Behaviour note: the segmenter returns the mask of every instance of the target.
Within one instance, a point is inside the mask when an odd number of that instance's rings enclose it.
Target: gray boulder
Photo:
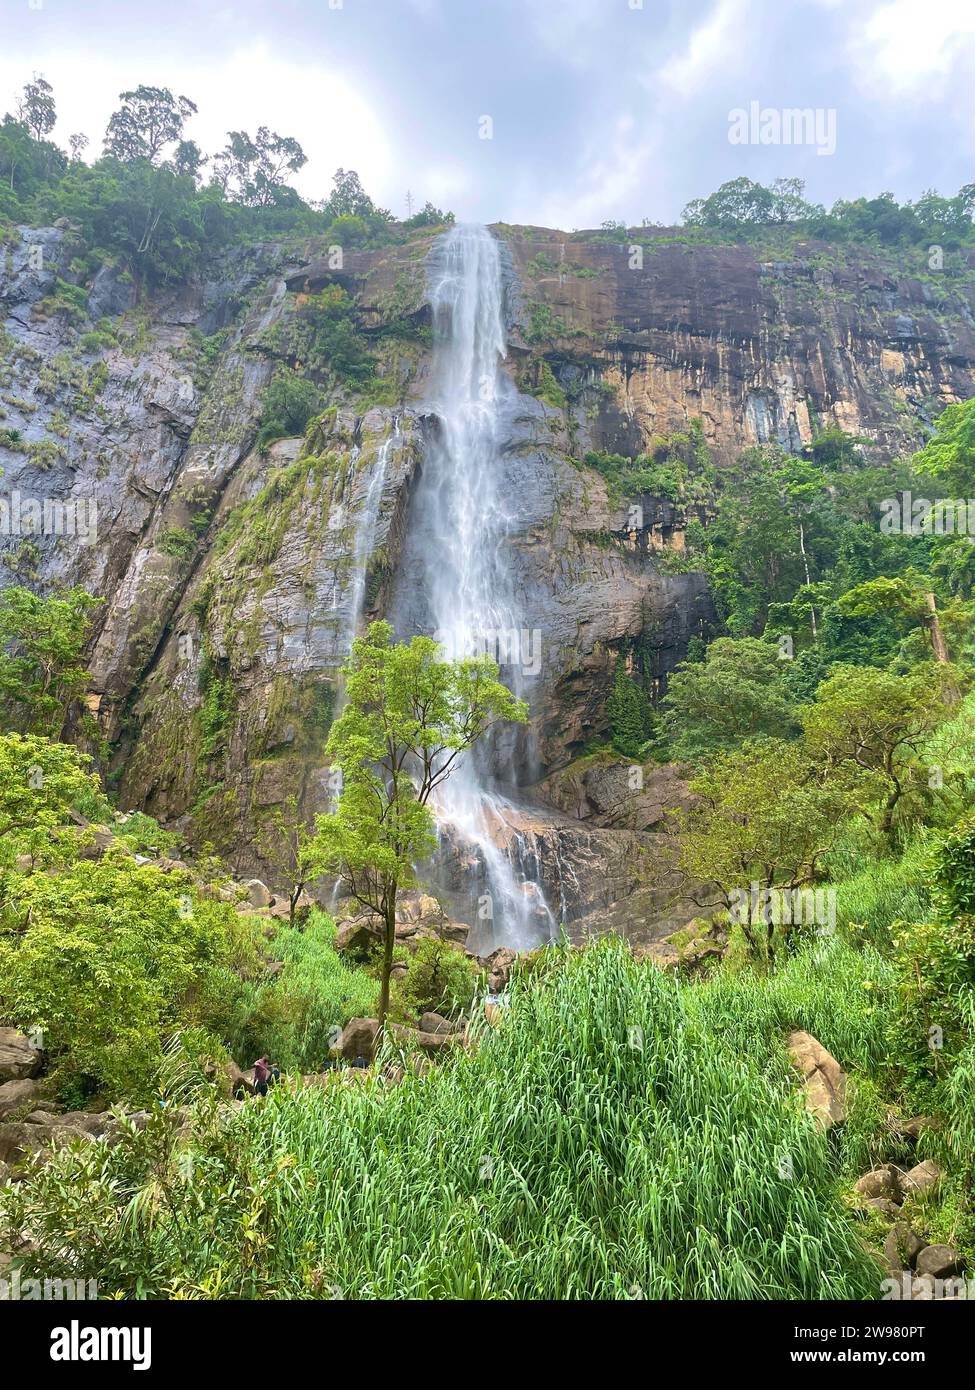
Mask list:
[[[372,1059],[379,1027],[378,1020],[367,1018],[354,1018],[346,1024],[338,1044],[339,1051],[344,1059],[352,1061],[361,1056],[368,1060]]]
[[[889,1164],[877,1168],[863,1175],[854,1185],[854,1191],[865,1198],[882,1198],[897,1203],[901,1200],[900,1176],[896,1168]]]
[[[24,1034],[13,1028],[0,1026],[0,1082],[32,1078],[40,1071],[42,1062],[42,1052]]]
[[[33,1101],[39,1089],[39,1084],[36,1080],[29,1078],[25,1078],[18,1080],[11,1080],[0,1085],[0,1118],[29,1102]]]
[[[896,1271],[913,1267],[916,1258],[925,1244],[905,1222],[899,1221],[893,1225],[884,1242],[884,1254],[890,1268]]]
[[[959,1273],[961,1262],[961,1256],[957,1250],[947,1245],[938,1244],[928,1246],[921,1250],[916,1259],[916,1271],[919,1276],[930,1276],[943,1279]]]

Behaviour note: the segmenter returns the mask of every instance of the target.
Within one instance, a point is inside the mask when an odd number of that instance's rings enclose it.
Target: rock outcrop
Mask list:
[[[788,1050],[803,1079],[806,1108],[814,1118],[820,1128],[827,1129],[846,1120],[846,1100],[847,1078],[839,1064],[814,1036],[798,1029],[789,1035]],[[886,1180],[871,1185],[870,1191],[857,1187],[864,1195],[874,1197],[889,1197],[898,1190],[895,1177],[889,1184]]]
[[[36,1076],[41,1069],[43,1054],[41,1048],[25,1035],[14,1028],[0,1026],[0,1083],[19,1082]]]

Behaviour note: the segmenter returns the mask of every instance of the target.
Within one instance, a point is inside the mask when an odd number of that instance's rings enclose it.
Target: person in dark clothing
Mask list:
[[[258,1059],[254,1064],[254,1091],[256,1095],[263,1096],[267,1095],[271,1070],[268,1064],[268,1060],[265,1056]]]

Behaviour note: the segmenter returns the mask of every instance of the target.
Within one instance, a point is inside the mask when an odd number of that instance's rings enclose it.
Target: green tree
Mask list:
[[[378,209],[369,195],[365,192],[358,174],[353,170],[347,171],[339,167],[333,178],[333,190],[324,206],[324,213],[331,219],[343,216],[361,217],[368,220],[377,214],[388,216]]]
[[[912,466],[919,475],[942,480],[955,496],[967,498],[975,495],[975,396],[967,401],[947,406],[938,418],[934,435],[912,459]]]
[[[671,825],[676,835],[677,864],[687,895],[702,908],[733,910],[751,895],[753,883],[764,893],[776,889],[789,892],[814,882],[821,876],[823,859],[840,834],[843,817],[853,804],[850,786],[823,778],[800,743],[766,738],[753,740],[740,749],[720,754],[690,785],[695,801],[670,814]],[[776,923],[768,919],[764,941],[756,934],[750,913],[737,915],[751,948],[772,953]]]
[[[104,143],[104,152],[124,162],[143,158],[154,164],[166,146],[181,139],[186,120],[198,111],[196,105],[185,96],[175,97],[169,89],[140,85],[136,89],[119,94],[122,106],[110,117]]]
[[[465,753],[499,721],[526,721],[526,706],[497,681],[498,668],[487,656],[454,662],[441,660],[441,649],[431,638],[417,637],[407,644],[393,644],[390,624],[373,623],[365,636],[356,640],[344,670],[347,704],[331,729],[325,752],[332,766],[341,772],[342,786],[335,812],[317,817],[314,860],[321,872],[340,873],[355,900],[382,918],[384,933],[379,1019],[381,1028],[388,1012],[398,893],[416,882],[415,865],[435,849],[430,801]]]
[[[800,530],[794,507],[785,506],[782,452],[774,449],[758,448],[747,451],[740,461],[741,476],[734,487],[726,488],[719,498],[716,517],[703,531],[706,570],[729,635],[739,637],[759,634],[764,629],[770,602],[789,602],[806,577],[807,566],[800,541]]]
[[[70,745],[54,742],[42,736],[0,733],[0,863],[9,865],[17,854],[23,854],[36,861],[61,858],[79,843],[70,819],[74,808],[90,811],[104,805],[99,781],[91,770],[91,759]]]
[[[885,836],[892,836],[895,813],[903,796],[923,779],[918,756],[928,735],[947,714],[946,690],[955,684],[951,667],[925,665],[903,676],[870,667],[837,666],[817,690],[815,702],[799,710],[807,750],[827,772],[837,769],[856,769],[872,778],[879,791],[879,825]]]
[[[299,796],[290,793],[283,804],[273,807],[264,819],[256,843],[261,856],[269,865],[277,880],[286,884],[289,898],[289,925],[294,926],[298,901],[307,885],[317,877],[312,830],[302,821]]]
[[[718,638],[708,646],[704,662],[684,662],[673,672],[663,703],[667,710],[667,722],[677,755],[695,757],[721,749],[727,749],[746,738],[762,735],[787,736],[794,727],[795,709],[783,687],[785,662],[779,659],[776,646],[755,638]]]
[[[246,131],[228,132],[229,143],[215,159],[215,175],[222,188],[237,201],[249,206],[270,206],[277,201],[288,174],[299,171],[307,162],[307,157],[296,139],[280,135],[261,125],[253,139]]]
[[[18,117],[36,141],[40,141],[52,131],[56,122],[56,108],[51,85],[41,75],[35,74],[33,80],[25,85],[22,98],[18,107]]]
[[[606,714],[611,730],[613,746],[619,753],[632,758],[639,758],[644,755],[648,742],[653,738],[657,726],[653,710],[641,686],[628,674],[624,658],[621,654],[617,659],[613,687],[606,701]]]
[[[939,614],[935,594],[929,580],[911,567],[897,577],[879,576],[850,589],[837,600],[836,608],[842,614],[854,617],[880,617],[894,610],[919,627],[924,633],[935,661],[944,666],[950,665],[950,657]],[[943,683],[942,688],[948,704],[955,704],[961,699],[959,686],[950,676]]]
[[[33,139],[26,125],[7,113],[0,124],[0,178],[5,186],[0,192],[0,212],[25,221],[27,210],[21,200],[28,199],[61,176],[67,164],[65,154],[51,141]]]
[[[44,599],[21,587],[13,586],[0,593],[0,717],[7,727],[26,732],[59,736],[69,717],[79,711],[79,703],[91,677],[82,664],[82,652],[89,634],[92,611],[100,601],[78,587]]]
[[[22,1027],[41,1026],[56,1082],[78,1096],[104,1089],[110,1096],[147,1100],[155,1083],[165,1040],[180,1027],[201,1025],[225,1035],[243,988],[234,967],[255,970],[257,958],[251,926],[231,906],[196,891],[188,874],[167,874],[152,864],[138,866],[133,856],[119,847],[97,861],[81,860],[54,874],[37,872],[21,876],[0,920],[0,1015]]]
[[[279,365],[275,370],[262,401],[261,425],[257,438],[258,449],[265,454],[271,442],[280,438],[301,436],[312,418],[318,413],[322,404],[321,393],[313,382],[303,377],[287,366]]]
[[[446,941],[429,937],[421,939],[409,956],[406,976],[393,985],[394,1007],[404,1022],[415,1024],[420,1015],[428,1011],[452,1013],[470,1005],[474,991],[475,969],[473,962],[462,950]]]

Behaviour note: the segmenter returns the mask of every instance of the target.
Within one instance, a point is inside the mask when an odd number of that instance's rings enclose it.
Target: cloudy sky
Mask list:
[[[975,0],[475,0],[157,0],[0,0],[0,111],[12,108],[22,83],[37,71],[53,83],[60,116],[55,139],[83,131],[96,152],[118,92],[141,83],[166,86],[193,99],[200,109],[187,131],[208,153],[221,148],[227,130],[262,125],[299,138],[310,160],[296,182],[307,197],[325,196],[336,167],[355,168],[377,201],[404,216],[408,188],[417,206],[428,198],[465,219],[582,228],[607,220],[675,222],[687,201],[742,173],[763,182],[784,174],[805,177],[808,197],[823,202],[890,189],[903,200],[932,187],[951,194],[975,176]],[[729,143],[729,112],[755,102],[767,107],[835,110],[836,153],[822,155],[812,146]]]

